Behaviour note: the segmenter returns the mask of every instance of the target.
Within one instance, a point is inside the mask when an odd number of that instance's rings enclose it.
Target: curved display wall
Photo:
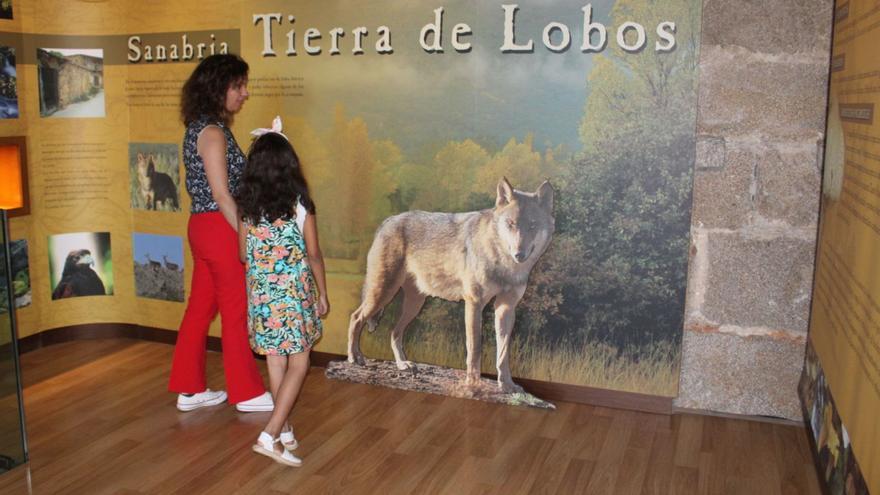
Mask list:
[[[97,3],[38,0],[19,6],[10,20],[0,20],[3,104],[2,135],[26,139],[31,213],[13,219],[12,233],[27,261],[19,263],[17,296],[21,337],[72,325],[113,322],[175,331],[185,306],[191,267],[185,234],[189,208],[180,153],[183,128],[178,115],[179,89],[199,59],[212,53],[239,53],[250,63],[249,100],[232,127],[243,149],[248,146],[250,129],[267,126],[277,114],[301,157],[317,203],[321,242],[327,262],[332,309],[318,352],[348,354],[350,317],[361,302],[368,252],[379,224],[389,216],[419,210],[453,214],[491,209],[525,191],[541,198],[516,224],[526,238],[539,240],[524,247],[517,289],[487,305],[475,334],[482,335],[482,371],[496,374],[496,359],[508,359],[512,377],[668,397],[677,395],[690,223],[700,3],[696,0],[507,3],[451,1],[439,5],[389,1],[356,10],[350,2],[178,1]],[[466,304],[429,296],[402,341],[409,361],[465,368]],[[434,261],[461,256],[464,238],[499,244],[468,269],[489,273],[489,283],[507,284],[496,268],[515,256],[498,232],[478,232],[456,223],[460,235],[438,238],[428,256]],[[366,358],[393,359],[390,332],[404,305],[399,295],[386,308],[374,332],[364,332],[357,341]],[[510,328],[496,330],[492,304],[506,304],[516,315]],[[496,353],[498,339],[509,342],[508,353]],[[408,235],[431,236],[429,224]]]

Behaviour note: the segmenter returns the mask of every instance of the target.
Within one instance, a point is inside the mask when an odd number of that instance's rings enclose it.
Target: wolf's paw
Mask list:
[[[416,364],[414,362],[406,360],[407,361],[401,360],[396,362],[396,366],[399,370],[404,371],[411,371],[415,373],[417,370]]]
[[[506,382],[499,382],[498,385],[500,391],[507,394],[520,393],[524,393],[524,389],[512,381]]]
[[[481,383],[481,378],[479,374],[468,374],[464,380],[464,384],[469,387],[478,387]]]
[[[347,359],[348,363],[355,364],[360,366],[364,366],[366,365],[366,361],[363,355],[359,354],[355,355],[349,355]]]

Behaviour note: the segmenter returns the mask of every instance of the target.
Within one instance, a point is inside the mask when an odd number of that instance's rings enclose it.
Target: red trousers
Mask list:
[[[191,289],[186,310],[177,336],[169,384],[169,391],[181,393],[197,393],[206,390],[206,343],[209,326],[219,310],[221,316],[223,361],[229,403],[235,404],[261,395],[265,389],[248,341],[245,269],[239,258],[238,236],[220,212],[191,214],[188,224],[188,237],[194,262]]]

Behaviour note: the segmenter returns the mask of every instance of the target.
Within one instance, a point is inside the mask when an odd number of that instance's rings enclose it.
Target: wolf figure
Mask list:
[[[166,207],[171,206],[175,211],[179,210],[179,203],[176,185],[170,175],[157,171],[155,164],[155,159],[152,154],[146,155],[138,152],[137,157],[138,183],[138,192],[144,202],[146,209],[157,210],[157,204],[161,202]]]
[[[482,309],[494,298],[498,385],[504,393],[523,390],[512,381],[509,366],[509,347],[514,323],[516,306],[524,294],[530,272],[549,244],[554,231],[553,202],[554,190],[546,181],[533,193],[516,190],[503,177],[497,186],[495,208],[465,213],[439,213],[412,211],[389,217],[379,226],[367,257],[367,266],[361,305],[351,314],[348,339],[348,361],[362,365],[366,362],[358,344],[365,324],[372,332],[384,307],[389,304],[399,290],[403,289],[403,304],[401,314],[391,333],[391,345],[399,370],[414,369],[414,363],[407,360],[403,346],[405,329],[418,314],[428,296],[465,302],[466,356],[466,384],[473,385],[480,383]]]
[[[151,189],[151,197],[152,209],[155,210],[157,203],[162,202],[166,208],[170,204],[176,212],[179,208],[177,189],[171,176],[156,170],[154,158],[151,154],[149,157],[147,173],[150,177]]]

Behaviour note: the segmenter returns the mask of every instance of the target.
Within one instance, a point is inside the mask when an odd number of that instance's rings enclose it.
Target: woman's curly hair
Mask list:
[[[272,222],[278,219],[291,219],[293,215],[297,198],[309,213],[315,214],[315,206],[310,196],[307,183],[302,171],[299,159],[290,142],[278,133],[266,133],[253,141],[248,152],[246,165],[236,196],[239,211],[243,219],[253,224],[259,223],[263,219]]]
[[[218,121],[229,124],[231,117],[226,109],[226,93],[229,88],[247,78],[249,69],[248,65],[239,55],[229,54],[216,54],[207,57],[200,62],[183,86],[181,102],[181,116],[185,126],[201,118],[207,118],[213,121]]]

